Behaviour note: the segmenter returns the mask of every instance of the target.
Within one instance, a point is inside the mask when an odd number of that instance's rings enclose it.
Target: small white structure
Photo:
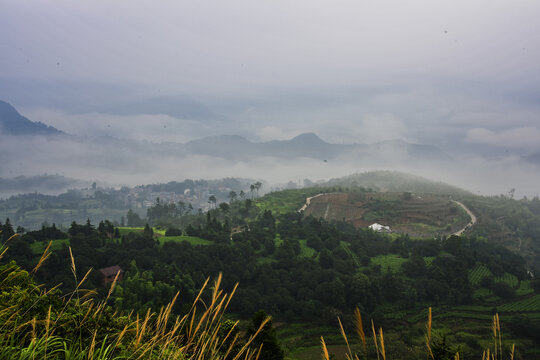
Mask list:
[[[382,232],[390,232],[391,230],[389,226],[382,225],[378,223],[373,223],[373,224],[369,226],[369,228],[375,231]]]

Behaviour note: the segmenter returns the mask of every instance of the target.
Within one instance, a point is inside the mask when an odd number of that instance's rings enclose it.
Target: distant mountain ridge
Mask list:
[[[48,126],[40,122],[34,122],[19,114],[19,113],[13,106],[6,102],[0,100],[0,129],[2,134],[7,135],[54,135],[63,134],[63,132],[51,126]]]
[[[274,140],[266,142],[253,142],[239,135],[224,135],[207,137],[190,141],[186,143],[171,143],[145,144],[139,141],[131,140],[122,140],[112,137],[103,137],[90,139],[71,136],[71,141],[86,142],[103,145],[121,145],[124,149],[129,148],[135,151],[148,147],[145,151],[150,151],[158,155],[162,153],[168,154],[173,153],[177,156],[204,155],[235,161],[247,161],[257,157],[296,158],[310,158],[325,161],[341,158],[353,158],[372,162],[377,161],[409,159],[417,161],[442,161],[451,159],[448,155],[435,146],[408,143],[401,140],[392,140],[369,144],[335,144],[326,142],[314,133],[310,132],[301,134],[289,140]],[[6,102],[0,101],[0,126],[3,134],[16,136],[21,135],[68,135],[52,126],[46,125],[40,122],[34,122],[19,114],[15,108]],[[159,113],[158,108],[152,108],[153,113]]]
[[[432,145],[414,144],[399,140],[386,141],[370,144],[334,144],[326,142],[313,133],[303,133],[289,140],[274,140],[266,142],[253,142],[238,135],[225,135],[208,137],[191,141],[185,144],[178,146],[178,150],[182,150],[187,153],[193,153],[231,159],[245,160],[258,156],[270,156],[282,158],[304,157],[325,160],[335,159],[340,157],[353,156],[357,158],[374,159],[388,155],[411,157],[417,160],[425,161],[438,160],[451,160],[450,156],[438,148]]]
[[[0,177],[0,196],[13,195],[17,193],[32,193],[36,192],[46,194],[59,194],[73,188],[80,188],[90,186],[90,181],[85,181],[71,178],[56,174],[52,175],[44,174],[43,175],[29,176],[19,176],[12,178],[6,178]]]

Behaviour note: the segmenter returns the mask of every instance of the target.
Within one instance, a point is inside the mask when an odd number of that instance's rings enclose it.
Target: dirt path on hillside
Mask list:
[[[470,216],[471,220],[464,228],[452,234],[453,235],[459,236],[462,235],[464,231],[465,231],[471,227],[477,222],[477,218],[476,217],[463,203],[453,200],[452,201],[457,204],[466,211],[469,216]]]
[[[298,210],[299,213],[305,211],[310,204],[312,199],[313,199],[320,196],[326,195],[326,193],[322,193],[314,196],[310,197],[306,199],[306,203]]]
[[[477,222],[477,218],[463,203],[453,200],[452,201],[458,205],[470,216],[471,220],[465,227],[458,231],[453,233],[452,235],[460,236]],[[329,194],[327,193],[322,193],[311,197],[306,198],[306,203],[297,211],[300,213],[305,211],[310,204],[312,199],[325,195]],[[324,216],[326,219],[328,212],[329,208],[329,204],[327,204],[327,205],[326,211]]]

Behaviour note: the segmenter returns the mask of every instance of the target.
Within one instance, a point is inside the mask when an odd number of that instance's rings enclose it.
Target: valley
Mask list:
[[[352,312],[357,306],[364,317],[387,329],[388,350],[404,359],[417,358],[422,352],[422,332],[429,307],[433,312],[433,326],[438,335],[445,334],[450,347],[459,345],[461,354],[472,356],[489,345],[486,327],[495,312],[499,314],[502,326],[510,337],[503,345],[516,344],[523,359],[534,359],[537,354],[535,331],[540,314],[539,285],[534,275],[538,270],[538,245],[533,224],[538,223],[538,200],[476,197],[437,183],[447,194],[412,192],[410,182],[403,182],[398,174],[378,173],[387,185],[399,191],[386,192],[364,187],[361,179],[372,179],[377,174],[359,174],[354,187],[345,187],[337,183],[308,188],[282,190],[259,195],[249,189],[249,184],[227,180],[233,186],[222,191],[223,199],[228,192],[250,194],[244,199],[232,195],[226,200],[208,204],[207,210],[180,211],[178,201],[158,200],[149,206],[146,213],[138,216],[140,225],[121,226],[108,220],[97,223],[86,221],[53,231],[46,225],[39,230],[22,232],[20,240],[12,241],[7,257],[30,269],[50,242],[54,261],[43,264],[37,278],[49,285],[62,283],[61,289],[67,292],[72,283],[67,245],[76,257],[78,277],[91,268],[119,265],[126,273],[110,300],[111,305],[124,310],[158,309],[179,288],[184,290],[177,307],[181,314],[207,276],[214,277],[223,272],[223,288],[230,291],[238,281],[239,287],[230,305],[230,318],[245,323],[254,312],[262,308],[275,319],[275,328],[287,359],[307,359],[320,351],[319,336],[323,336],[331,352],[340,360],[345,349],[335,321],[338,315],[348,330],[353,326]],[[88,287],[104,293],[97,276],[93,275],[86,280]],[[390,226],[390,231],[373,231],[367,227],[374,223]],[[514,248],[517,226],[522,248]],[[350,339],[354,351],[361,351],[361,343]],[[498,219],[506,213],[504,224]]]

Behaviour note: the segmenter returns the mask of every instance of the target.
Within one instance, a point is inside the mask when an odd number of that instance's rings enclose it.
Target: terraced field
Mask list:
[[[469,273],[469,280],[473,286],[474,286],[478,285],[483,278],[492,275],[491,271],[484,265],[480,264],[475,266]]]
[[[540,312],[540,295],[536,295],[527,297],[518,301],[504,304],[498,307],[498,310],[502,312],[517,312],[521,313],[526,312]]]
[[[440,235],[448,235],[461,229],[469,222],[470,218],[466,212],[458,205],[445,197],[432,195],[399,193],[369,193],[330,193],[312,198],[309,204],[305,209],[304,214],[328,220],[347,221],[358,227],[366,227],[374,223],[378,223],[390,226],[393,232],[404,233],[419,237],[428,237]]]

